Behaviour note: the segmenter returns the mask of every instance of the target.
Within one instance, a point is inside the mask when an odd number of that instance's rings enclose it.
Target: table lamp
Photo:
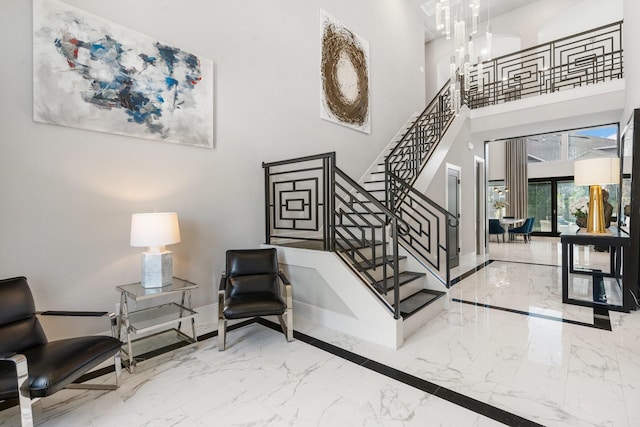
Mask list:
[[[173,212],[166,213],[141,213],[132,215],[131,226],[130,245],[134,247],[148,247],[142,254],[141,270],[142,274],[141,285],[146,288],[158,288],[172,283],[173,269],[172,254],[164,246],[180,242],[180,234],[177,213]]]
[[[600,234],[605,233],[604,208],[601,184],[607,184],[618,183],[620,178],[619,158],[597,158],[574,161],[574,185],[590,185],[590,190],[589,205],[587,223],[587,232]]]

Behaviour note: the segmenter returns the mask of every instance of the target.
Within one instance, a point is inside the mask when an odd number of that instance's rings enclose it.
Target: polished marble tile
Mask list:
[[[120,388],[114,392],[66,390],[34,404],[35,424],[45,426],[260,426],[438,426],[544,425],[549,426],[640,426],[637,404],[640,399],[640,314],[609,312],[610,330],[594,327],[594,309],[561,304],[558,239],[533,237],[531,244],[515,243],[491,244],[490,262],[485,258],[477,259],[478,270],[464,276],[476,266],[464,266],[455,273],[463,277],[450,289],[448,308],[408,338],[401,349],[395,351],[295,318],[297,340],[288,344],[280,331],[268,322],[254,323],[228,332],[226,352],[219,352],[213,332],[217,328],[216,305],[198,308],[196,333],[210,337],[191,348],[179,349],[141,363],[134,374],[123,372]],[[17,407],[0,412],[0,427],[18,425]],[[581,253],[581,262],[597,265],[602,253]],[[110,375],[98,380],[112,382]]]

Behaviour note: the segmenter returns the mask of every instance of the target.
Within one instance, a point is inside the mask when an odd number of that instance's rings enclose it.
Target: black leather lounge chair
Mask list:
[[[115,389],[121,365],[119,355],[121,344],[118,339],[107,336],[89,336],[65,339],[49,342],[36,315],[34,300],[25,276],[0,280],[0,401],[19,400],[22,426],[33,426],[33,418],[31,406],[32,400],[49,396],[64,388]],[[71,384],[77,379],[110,357],[114,357],[116,365],[116,381],[115,385]]]
[[[226,273],[222,274],[218,296],[218,350],[223,351],[226,346],[226,336],[227,320],[277,315],[288,342],[293,340],[292,298],[291,286],[287,278],[278,268],[277,253],[274,248],[263,249],[232,250],[226,251]],[[280,280],[282,281],[284,293],[281,291]]]

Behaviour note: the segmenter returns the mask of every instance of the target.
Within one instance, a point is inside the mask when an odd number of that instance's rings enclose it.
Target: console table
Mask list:
[[[139,283],[117,286],[116,290],[121,293],[119,312],[117,319],[116,337],[124,342],[121,351],[123,364],[132,374],[137,363],[158,354],[160,349],[175,348],[193,344],[197,342],[195,331],[195,318],[198,314],[192,309],[191,296],[191,290],[196,289],[198,285],[183,279],[174,277],[171,284],[158,288],[145,288]],[[190,336],[182,331],[182,323],[187,320],[191,322]],[[130,311],[129,302],[146,304],[147,307]],[[180,303],[167,301],[179,296]],[[132,335],[146,335],[136,339],[132,339]]]
[[[584,228],[571,232],[565,232],[560,235],[562,250],[562,303],[591,307],[603,307],[611,310],[629,312],[635,305],[630,291],[631,287],[624,275],[624,269],[628,267],[630,240],[628,234],[614,227],[610,227],[605,234],[587,233]],[[574,245],[605,247],[609,247],[609,271],[603,271],[598,269],[582,268],[574,268]],[[592,299],[578,299],[570,296],[570,281],[579,276],[590,276],[592,283]],[[612,303],[604,292],[605,283],[611,287],[615,287],[620,296],[620,301]]]

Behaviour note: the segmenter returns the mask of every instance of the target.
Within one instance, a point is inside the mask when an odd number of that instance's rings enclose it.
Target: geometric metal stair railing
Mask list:
[[[406,222],[408,227],[407,231],[399,236],[399,244],[432,273],[445,286],[449,288],[451,284],[449,251],[453,249],[442,243],[448,242],[452,228],[458,226],[459,222],[457,218],[427,197],[410,186],[390,171],[387,175],[389,186],[390,200],[398,205],[392,205],[391,209],[398,217]]]
[[[362,280],[387,307],[397,320],[400,316],[398,237],[408,229],[408,225],[398,218],[385,206],[335,165],[335,152],[263,164],[265,173],[266,223],[266,240],[268,244],[298,247],[335,252]],[[385,298],[391,288],[394,293]]]
[[[459,221],[454,216],[432,200],[413,189],[413,185],[441,141],[456,115],[452,103],[452,94],[450,82],[447,82],[399,141],[385,159],[385,197],[388,208],[395,214],[409,224],[408,232],[400,240],[401,246],[410,253],[430,271],[448,288],[450,284],[449,251],[454,249],[448,247],[450,227],[457,227]],[[441,262],[444,256],[445,262]]]

